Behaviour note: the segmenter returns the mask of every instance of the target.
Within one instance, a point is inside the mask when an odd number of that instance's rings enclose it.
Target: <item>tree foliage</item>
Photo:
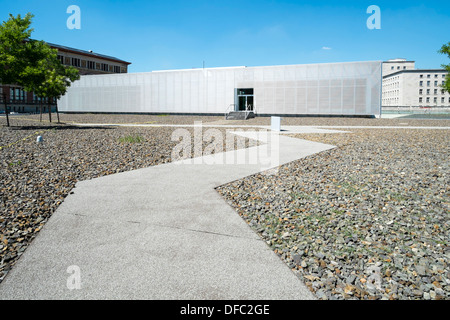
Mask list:
[[[441,67],[445,68],[448,73],[446,77],[446,81],[445,81],[443,86],[446,91],[450,93],[450,64],[445,65],[444,63]],[[438,52],[442,54],[443,54],[447,55],[450,60],[450,42],[446,43],[448,44],[444,44]]]
[[[25,69],[23,75],[23,85],[26,91],[34,92],[36,96],[43,98],[53,98],[58,99],[65,94],[72,82],[79,79],[79,73],[76,68],[69,66],[64,66],[57,57],[57,50],[50,47],[49,45],[42,41],[30,40],[27,44],[27,49],[30,62]]]
[[[10,19],[0,24],[0,82],[4,84],[19,84],[21,77],[28,63],[26,45],[26,40],[29,39],[33,31],[30,27],[33,15],[28,13],[24,18],[21,18],[20,14],[16,17],[10,14]]]
[[[33,16],[28,13],[23,19],[20,14],[16,17],[10,14],[8,20],[3,22],[0,26],[0,84],[21,84],[22,76],[27,65],[26,40],[30,37],[33,30],[30,27]],[[6,99],[6,93],[3,92],[4,107],[8,126],[9,126],[9,112]]]
[[[16,17],[10,14],[8,20],[2,23],[0,27],[0,83],[5,84],[14,84],[22,86],[27,92],[34,92],[36,96],[50,100],[59,98],[66,93],[67,89],[73,81],[79,79],[79,73],[76,68],[69,66],[64,66],[59,60],[57,56],[57,50],[51,48],[48,44],[43,41],[32,40],[30,37],[33,31],[30,27],[32,22],[33,15],[29,13],[23,18],[19,15]],[[8,111],[6,99],[4,99],[5,107],[5,112],[8,116]],[[8,125],[9,127],[9,119],[7,118]]]

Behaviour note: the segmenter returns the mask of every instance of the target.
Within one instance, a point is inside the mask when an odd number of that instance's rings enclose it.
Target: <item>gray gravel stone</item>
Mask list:
[[[338,148],[281,166],[277,175],[266,175],[258,174],[221,187],[217,189],[246,221],[254,219],[254,212],[248,209],[247,204],[264,206],[270,199],[270,206],[266,206],[265,219],[256,219],[257,228],[271,230],[271,241],[281,248],[290,248],[304,244],[306,265],[293,269],[306,277],[305,283],[314,292],[323,289],[327,297],[366,299],[420,299],[426,297],[430,299],[450,298],[449,285],[442,276],[450,273],[448,253],[450,235],[448,197],[450,135],[447,130],[410,130],[378,129],[374,130],[354,130],[349,134],[323,134],[295,135],[300,138],[337,145]],[[308,275],[317,274],[321,280],[310,281]],[[287,264],[293,259],[290,254],[283,258]],[[233,196],[237,189],[244,197]],[[337,281],[329,281],[329,271]],[[284,220],[284,213],[288,213],[290,219]],[[282,237],[286,232],[290,234],[290,238]],[[325,283],[324,287],[318,287],[316,283]],[[339,260],[339,266],[331,262]],[[437,292],[437,283],[442,291]]]

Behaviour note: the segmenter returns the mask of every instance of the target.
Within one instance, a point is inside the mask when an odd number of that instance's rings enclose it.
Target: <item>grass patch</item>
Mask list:
[[[9,167],[18,166],[22,164],[23,163],[19,160],[20,161],[8,163],[8,165]]]
[[[400,193],[396,192],[393,192],[389,190],[385,190],[384,193],[385,197],[389,200],[395,200],[398,202],[402,202],[408,200],[408,198],[404,195]]]
[[[119,138],[119,142],[122,143],[141,143],[145,141],[143,137],[138,135],[135,136],[131,135],[129,136]]]

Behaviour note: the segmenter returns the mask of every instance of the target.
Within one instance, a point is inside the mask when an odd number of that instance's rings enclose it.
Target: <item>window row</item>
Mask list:
[[[41,98],[37,96],[33,93],[32,96],[32,101],[30,101],[27,97],[28,93],[24,90],[22,88],[16,87],[10,87],[9,92],[10,92],[9,97],[9,102],[12,103],[28,103],[33,102],[31,103],[43,102],[43,103],[48,101],[48,99],[46,98]],[[3,103],[3,93],[4,88],[0,86],[0,99]]]
[[[398,76],[392,76],[394,77],[390,77],[388,78],[383,80],[383,82],[387,83],[396,81],[400,79],[400,77]]]
[[[90,60],[82,60],[79,58],[72,57],[72,58],[65,57],[61,55],[58,55],[58,59],[60,60],[62,64],[69,65],[79,68],[85,68],[91,70],[99,70],[103,71],[110,72],[110,66],[111,68],[114,73],[121,73],[121,67],[119,66],[114,65],[110,65],[106,63],[98,63],[94,61]]]
[[[23,89],[19,88],[10,87],[10,102],[25,102],[26,100],[27,93]]]
[[[386,89],[398,88],[400,87],[399,82],[394,82],[396,83],[384,84],[383,83],[383,87]]]
[[[383,92],[383,96],[388,97],[399,96],[400,94],[400,90],[394,90],[390,91],[385,91]]]
[[[439,78],[439,74],[434,74],[434,78],[436,79]],[[441,76],[442,78],[446,78],[446,74],[442,74]],[[424,75],[422,74],[421,73],[419,77],[421,78],[424,78]],[[429,78],[430,80],[431,76],[429,73],[427,76],[428,80]]]
[[[441,97],[441,103],[445,103],[446,99],[445,97]],[[434,103],[437,103],[438,101],[437,97],[434,97],[433,100]],[[419,103],[423,103],[423,98],[421,97],[419,97]],[[426,100],[427,103],[430,103],[430,97],[427,97]],[[448,98],[448,103],[450,103],[450,98]]]
[[[397,70],[401,70],[401,66],[397,66],[396,68]],[[391,70],[395,70],[395,66],[391,66]],[[407,67],[405,66],[403,66],[403,70],[406,70]]]
[[[431,89],[427,89],[426,92],[427,95],[430,95],[431,93]],[[440,90],[442,95],[443,95],[447,92],[443,89]],[[423,89],[419,89],[419,95],[422,95],[423,93]],[[438,89],[434,89],[434,95],[437,95],[438,93]]]
[[[424,81],[420,81],[419,84],[420,87],[423,87],[424,83]],[[438,81],[434,81],[434,86],[439,86],[439,82]],[[431,81],[427,81],[427,87],[430,87],[431,85]],[[445,83],[445,81],[442,81],[441,84],[443,87]]]

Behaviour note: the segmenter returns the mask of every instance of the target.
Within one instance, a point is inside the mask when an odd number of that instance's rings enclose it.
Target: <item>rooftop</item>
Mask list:
[[[88,51],[74,48],[56,44],[50,43],[46,43],[51,46],[53,48],[64,51],[69,52],[75,53],[88,56],[97,57],[99,58],[113,61],[127,64],[131,64],[131,62],[129,62],[110,56],[93,52],[92,50]]]
[[[413,63],[416,61],[408,61],[407,59],[401,58],[395,58],[397,59],[392,59],[382,62],[385,63]]]

